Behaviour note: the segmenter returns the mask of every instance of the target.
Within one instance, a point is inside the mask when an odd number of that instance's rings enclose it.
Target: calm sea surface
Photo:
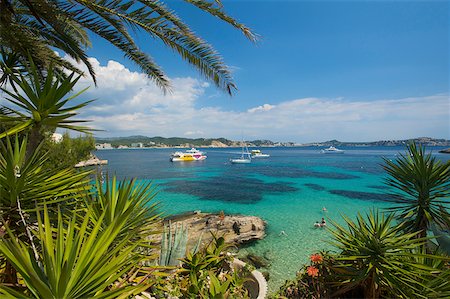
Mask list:
[[[108,159],[109,165],[103,168],[122,179],[135,177],[144,180],[151,180],[158,188],[157,200],[161,203],[163,213],[170,214],[196,210],[212,212],[238,213],[259,216],[268,222],[267,238],[241,250],[264,256],[270,260],[271,264],[266,270],[270,273],[269,287],[273,290],[289,278],[293,278],[301,266],[308,261],[309,255],[322,249],[333,249],[326,241],[331,239],[326,230],[312,228],[314,223],[324,217],[329,220],[341,222],[341,213],[353,217],[359,212],[365,212],[372,207],[383,208],[389,205],[383,201],[387,190],[383,183],[382,157],[395,160],[399,152],[404,152],[405,147],[379,147],[343,148],[346,154],[321,154],[319,148],[259,148],[272,156],[268,159],[254,159],[250,165],[233,165],[228,162],[230,158],[238,156],[240,149],[205,149],[208,158],[204,161],[188,162],[169,162],[169,156],[175,149],[147,149],[103,150],[96,153],[101,159]],[[438,154],[439,148],[433,148],[433,154],[439,159],[445,161],[450,160],[450,155]],[[326,206],[327,212],[321,210]]]

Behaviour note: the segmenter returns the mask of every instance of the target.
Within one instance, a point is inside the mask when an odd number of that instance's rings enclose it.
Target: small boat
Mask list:
[[[176,152],[172,154],[171,153],[170,162],[174,162],[197,161],[204,160],[208,157],[202,152],[194,148],[189,149],[191,150],[187,150],[184,152]]]
[[[333,146],[330,146],[330,147],[326,149],[322,149],[321,151],[322,153],[331,154],[340,154],[344,153],[344,150],[342,150],[338,149]]]
[[[230,162],[233,164],[246,164],[251,163],[251,153],[249,152],[247,147],[245,143],[243,141],[242,146],[242,151],[241,156],[240,158],[230,159]]]
[[[267,158],[271,156],[268,154],[264,154],[259,150],[252,150],[251,153],[251,157],[254,158]]]

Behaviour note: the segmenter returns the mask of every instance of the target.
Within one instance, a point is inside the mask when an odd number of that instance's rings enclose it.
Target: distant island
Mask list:
[[[177,147],[181,148],[200,147],[214,147],[218,148],[231,147],[237,147],[241,146],[241,141],[235,141],[224,138],[196,138],[196,139],[177,137],[173,137],[167,138],[158,136],[152,137],[137,135],[138,136],[102,138],[96,138],[96,149],[128,148],[160,148]],[[405,145],[411,142],[422,144],[426,146],[450,146],[450,140],[442,139],[438,139],[427,137],[419,137],[419,138],[400,140],[387,140],[368,142],[344,142],[336,140],[332,140],[323,142],[305,143],[301,144],[292,142],[275,142],[268,140],[261,140],[245,141],[249,147],[300,147],[311,146],[322,147],[333,146],[337,147],[348,146],[360,147],[379,146],[400,146]]]

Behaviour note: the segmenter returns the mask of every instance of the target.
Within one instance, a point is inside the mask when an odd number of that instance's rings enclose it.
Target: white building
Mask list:
[[[143,143],[132,143],[131,146],[133,148],[143,148]]]
[[[53,133],[51,137],[51,140],[56,143],[58,143],[62,141],[63,137],[63,135],[58,133]]]
[[[111,149],[113,148],[111,144],[109,143],[104,143],[100,144],[96,144],[95,147],[95,148],[99,150],[100,149]]]

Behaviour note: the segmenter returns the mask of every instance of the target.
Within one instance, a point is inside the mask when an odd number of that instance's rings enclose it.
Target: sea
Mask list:
[[[259,216],[267,222],[267,235],[265,239],[256,242],[241,249],[239,255],[254,254],[265,257],[269,262],[269,267],[259,270],[269,272],[269,290],[273,292],[287,280],[294,278],[296,273],[309,259],[310,255],[322,250],[334,251],[334,247],[329,243],[332,238],[327,229],[315,228],[314,223],[324,218],[330,228],[332,222],[343,224],[342,215],[353,218],[359,213],[363,214],[374,208],[382,211],[390,205],[387,201],[389,191],[384,182],[386,175],[383,169],[384,159],[393,160],[405,153],[406,147],[343,147],[345,154],[323,154],[318,147],[257,148],[270,155],[268,159],[254,159],[251,164],[231,164],[228,159],[240,156],[240,148],[210,148],[202,149],[207,155],[207,160],[190,162],[169,162],[169,156],[175,149],[159,149],[153,148],[100,150],[95,153],[99,158],[108,160],[108,164],[102,170],[121,179],[135,178],[153,183],[157,191],[156,201],[160,203],[159,209],[164,215],[168,215],[198,210],[205,212],[218,212],[223,211],[227,214],[242,214]],[[438,153],[440,147],[430,147],[432,154],[439,160],[446,161],[450,160],[450,155]]]

